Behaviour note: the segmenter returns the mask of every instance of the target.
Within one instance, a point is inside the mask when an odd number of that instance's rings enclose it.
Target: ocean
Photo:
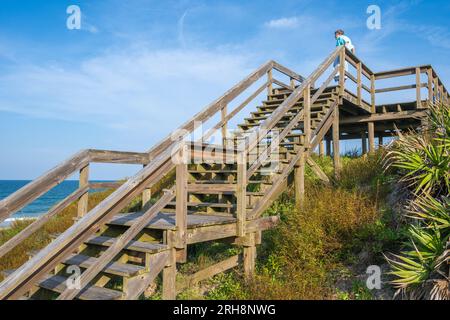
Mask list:
[[[12,221],[16,219],[35,218],[45,213],[55,204],[62,200],[78,188],[78,181],[72,181],[64,181],[45,194],[16,213],[10,218],[5,221],[1,226],[7,225]],[[10,195],[32,181],[21,180],[0,180],[0,201]],[[107,182],[105,181],[92,181],[95,182]],[[101,191],[100,189],[95,191]]]

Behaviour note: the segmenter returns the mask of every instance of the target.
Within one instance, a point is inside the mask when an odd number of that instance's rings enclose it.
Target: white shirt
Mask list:
[[[345,44],[346,48],[350,50],[351,51],[355,48],[350,38],[344,35],[341,35],[340,38],[342,38],[345,42]]]

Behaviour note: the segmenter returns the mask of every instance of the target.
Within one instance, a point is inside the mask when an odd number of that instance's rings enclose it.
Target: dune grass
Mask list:
[[[334,182],[334,186],[325,186],[320,184],[311,172],[307,172],[306,202],[304,208],[297,210],[293,200],[293,190],[289,190],[268,210],[267,214],[280,214],[282,221],[278,227],[263,234],[263,243],[258,249],[257,272],[253,279],[245,280],[240,270],[234,271],[219,275],[205,284],[208,289],[205,298],[210,299],[371,299],[375,297],[365,286],[355,273],[360,272],[364,273],[368,265],[385,263],[382,253],[391,248],[397,247],[404,237],[404,229],[396,222],[396,216],[387,202],[387,197],[390,191],[390,175],[384,172],[380,163],[380,153],[372,156],[357,158],[343,158],[343,166],[340,180]],[[328,158],[316,159],[327,174],[332,175],[332,160]],[[341,278],[350,278],[349,291],[344,291],[336,285]],[[190,296],[189,292],[184,292],[179,297],[198,299],[198,295]],[[190,292],[197,292],[191,288]]]

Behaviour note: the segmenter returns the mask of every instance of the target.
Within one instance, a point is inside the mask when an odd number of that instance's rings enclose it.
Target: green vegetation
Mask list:
[[[382,253],[397,248],[405,238],[405,232],[387,200],[391,190],[391,176],[384,171],[381,163],[382,153],[361,158],[344,157],[341,178],[331,186],[323,186],[312,173],[307,171],[307,191],[305,207],[298,211],[293,200],[293,190],[288,190],[266,213],[272,215],[280,214],[282,221],[277,228],[264,232],[262,245],[258,249],[257,273],[253,279],[247,281],[239,270],[219,275],[210,281],[206,281],[198,287],[180,293],[179,298],[190,299],[322,299],[376,299],[375,294],[367,289],[365,283],[367,266],[375,264],[386,264]],[[190,251],[190,258],[194,266],[198,260],[213,262],[217,260],[204,251],[199,258],[199,251]],[[332,160],[326,157],[315,159],[327,174],[332,175],[333,171]],[[389,293],[381,297],[388,298],[393,295]],[[199,296],[200,291],[206,296]]]
[[[421,134],[412,133],[400,136],[387,155],[387,165],[397,169],[396,173],[412,195],[407,207],[406,214],[411,221],[408,231],[409,241],[405,243],[401,254],[388,258],[392,268],[392,274],[397,278],[392,282],[398,289],[397,293],[411,299],[450,299],[448,285],[448,278],[449,274],[448,265],[450,254],[447,246],[450,236],[450,106],[449,105],[430,106],[428,123]]]

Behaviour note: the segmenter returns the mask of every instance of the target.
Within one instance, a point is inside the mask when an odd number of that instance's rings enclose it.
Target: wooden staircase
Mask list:
[[[256,246],[261,243],[261,232],[279,223],[279,216],[263,216],[264,212],[287,187],[289,176],[293,176],[297,200],[300,206],[304,198],[304,168],[308,164],[323,182],[330,183],[329,179],[312,160],[310,154],[322,141],[332,127],[333,135],[339,137],[339,107],[345,93],[345,82],[341,80],[338,86],[331,86],[330,82],[338,71],[343,80],[345,71],[343,66],[325,73],[337,57],[353,62],[357,58],[343,48],[337,48],[307,79],[273,61],[269,61],[179,128],[178,132],[184,132],[175,138],[172,134],[146,153],[88,150],[81,152],[0,202],[0,222],[43,194],[75,172],[80,172],[80,187],[20,233],[0,247],[0,259],[74,201],[78,201],[78,217],[73,225],[40,251],[30,254],[30,260],[15,270],[4,271],[6,278],[0,285],[0,299],[61,299],[106,300],[139,299],[162,272],[163,299],[175,299],[177,291],[183,289],[176,284],[177,264],[186,262],[188,258],[188,247],[199,242],[226,241],[242,248],[242,253],[220,262],[188,277],[183,286],[189,286],[242,263],[245,274],[251,277],[255,268]],[[143,164],[143,169],[116,189],[112,194],[90,211],[86,210],[89,190],[107,186],[88,183],[89,165],[95,163]],[[232,135],[227,131],[229,122],[247,105],[265,91],[269,92],[266,99],[240,123]],[[204,123],[216,114],[220,115],[220,121],[204,134],[201,140],[190,140],[189,136],[195,129],[195,122]],[[267,80],[256,91],[232,110],[228,110],[229,104],[267,74]],[[173,171],[176,175],[162,195],[151,197],[150,188]],[[123,212],[136,197],[142,197],[142,210],[138,212]],[[214,145],[208,140],[217,130],[222,132],[222,144]],[[290,78],[287,85],[274,78],[274,70]],[[335,145],[334,165],[339,168],[339,144]],[[323,75],[328,77],[318,89],[313,84]],[[361,100],[360,91],[356,99]]]

